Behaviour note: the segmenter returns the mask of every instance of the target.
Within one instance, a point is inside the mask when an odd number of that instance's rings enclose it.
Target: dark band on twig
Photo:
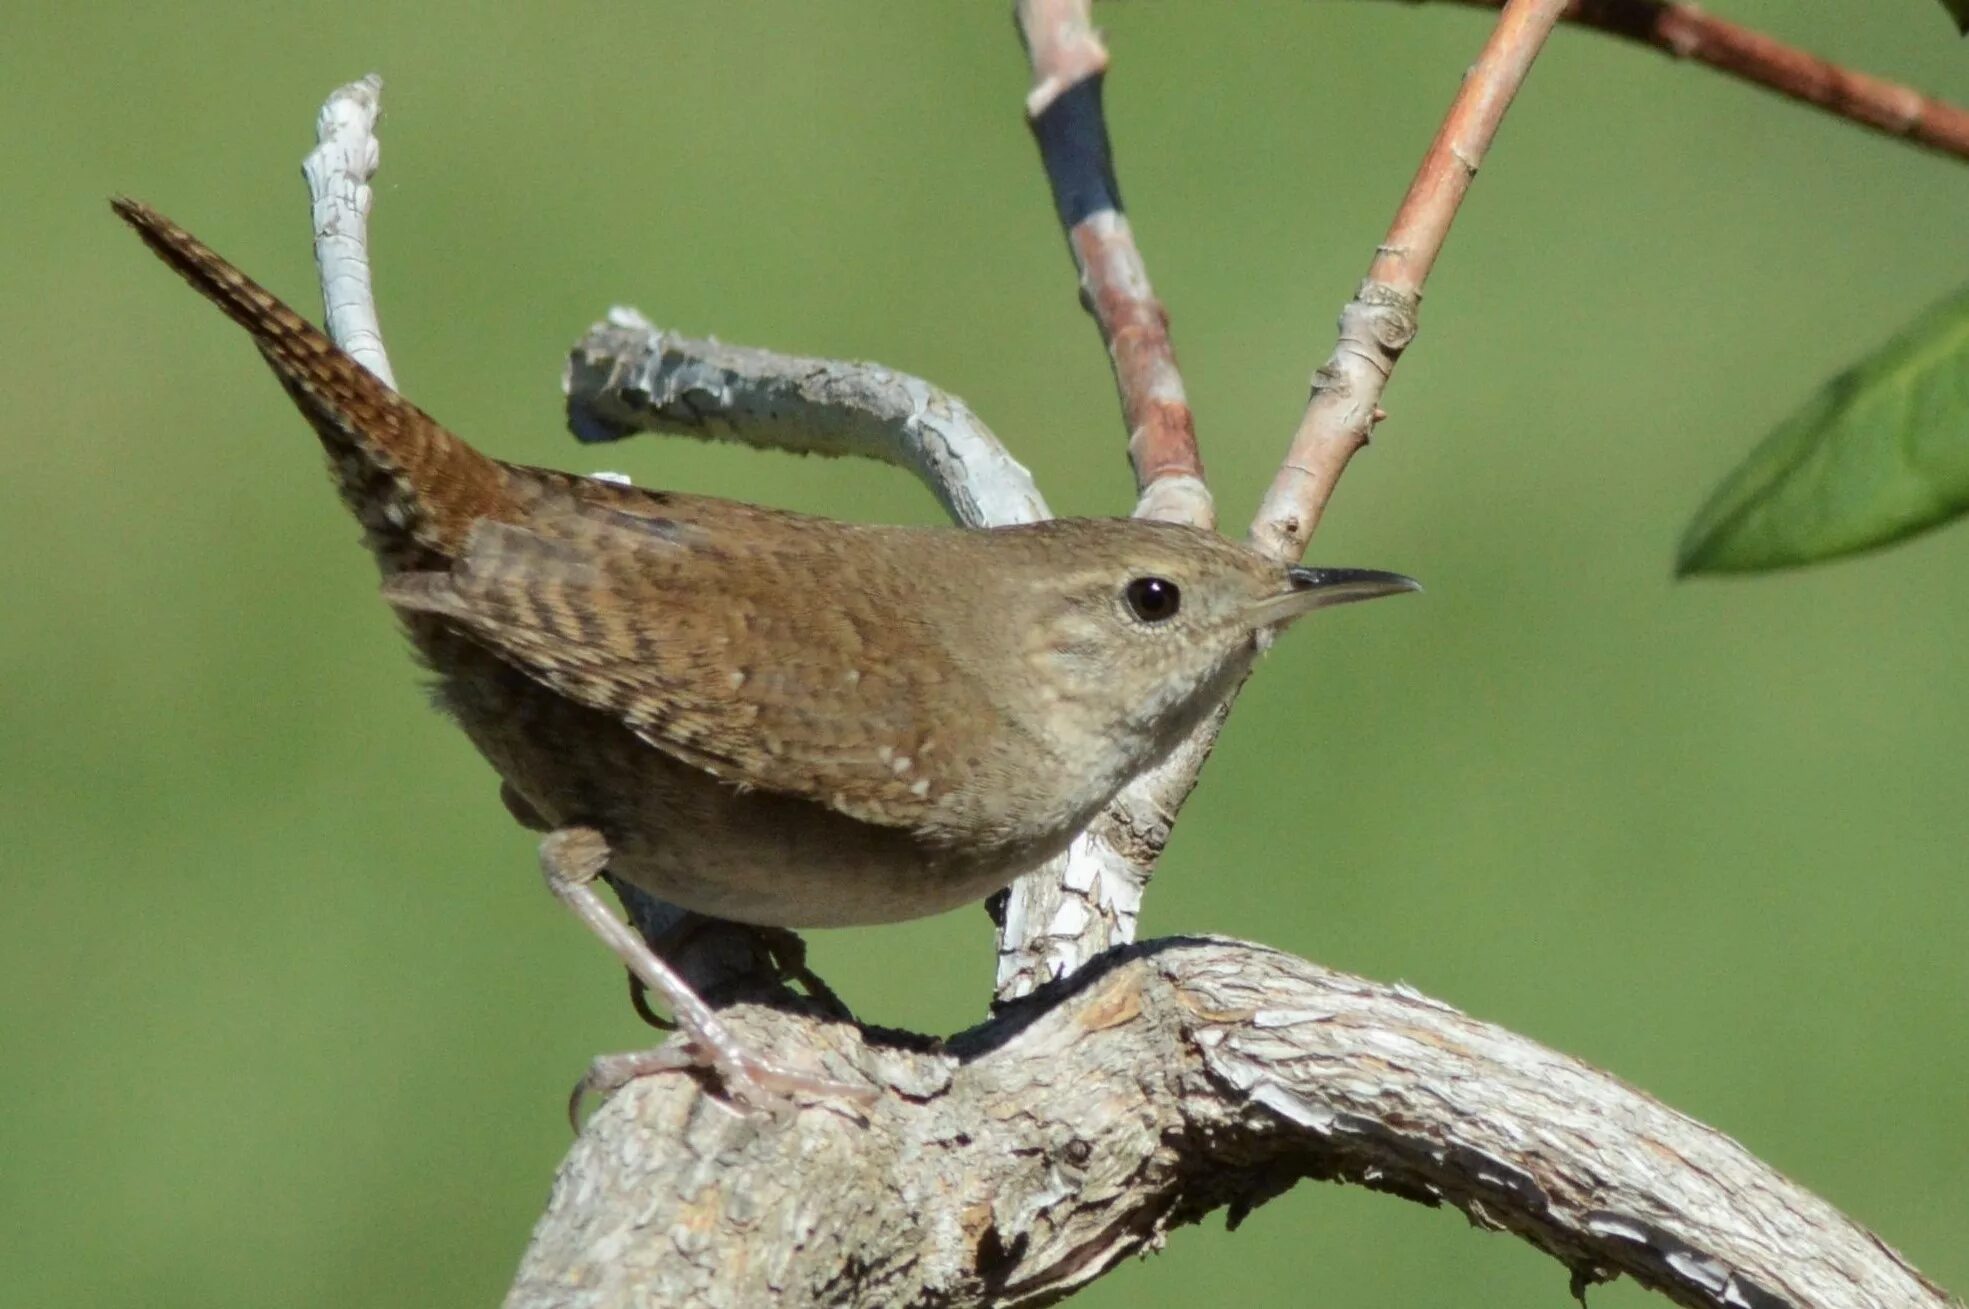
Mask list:
[[[1062,227],[1068,231],[1096,212],[1107,209],[1122,211],[1102,102],[1103,74],[1096,73],[1079,81],[1055,98],[1031,123]]]

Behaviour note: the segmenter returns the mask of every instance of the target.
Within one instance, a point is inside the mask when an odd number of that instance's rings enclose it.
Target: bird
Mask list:
[[[247,333],[324,448],[332,477],[382,575],[381,593],[434,682],[434,698],[496,772],[509,811],[541,835],[540,862],[549,887],[674,1013],[680,1037],[657,1049],[612,1058],[609,1082],[680,1068],[711,1069],[739,1106],[775,1106],[791,1097],[868,1094],[748,1046],[601,898],[593,885],[603,873],[699,914],[776,928],[865,925],[922,917],[986,897],[1061,852],[1122,787],[1160,761],[1234,691],[1279,631],[1318,608],[1421,589],[1401,573],[1291,565],[1200,527],[1128,518],[1067,518],[993,529],[855,523],[508,462],[481,453],[376,377],[304,318],[175,223],[139,201],[118,197],[111,206],[161,259]]]

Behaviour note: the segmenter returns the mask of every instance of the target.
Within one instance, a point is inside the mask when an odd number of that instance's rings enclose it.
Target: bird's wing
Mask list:
[[[829,534],[870,530],[790,516],[764,517],[765,530],[723,531],[688,512],[666,518],[654,496],[646,513],[591,503],[531,513],[523,524],[480,521],[449,570],[405,573],[385,583],[385,598],[400,610],[439,616],[542,684],[580,704],[615,715],[652,746],[733,784],[804,796],[856,819],[887,826],[923,828],[946,797],[932,778],[954,776],[932,722],[964,722],[968,730],[988,730],[989,703],[954,667],[913,606],[906,560],[888,568],[852,564],[866,552],[830,549]]]

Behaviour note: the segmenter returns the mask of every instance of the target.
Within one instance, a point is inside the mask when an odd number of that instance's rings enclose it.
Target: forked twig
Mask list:
[[[1083,296],[1111,349],[1139,483],[1154,470],[1141,451],[1172,448],[1196,471],[1147,482],[1141,514],[1164,484],[1209,505],[1186,404],[1180,427],[1135,428],[1136,416],[1165,414],[1158,397],[1176,375],[1162,308],[1149,292],[1148,278],[1121,213],[1099,92],[1110,58],[1092,28],[1091,0],[1020,0],[1017,14],[1035,78],[1026,108],[1082,280]],[[1021,878],[1007,894],[999,926],[999,999],[1013,999],[1066,974],[1113,945],[1130,942],[1145,887],[1223,724],[1228,706],[1200,726],[1172,756],[1125,788],[1060,862]],[[1442,134],[1426,158],[1373,273],[1388,278],[1408,312],[1393,319],[1370,311],[1343,316],[1341,352],[1351,348],[1347,333],[1383,329],[1381,382],[1413,329],[1413,301],[1488,141],[1554,21],[1559,0],[1542,0],[1528,20],[1523,0],[1507,12],[1454,103]],[[1252,535],[1260,546],[1296,560],[1305,545],[1279,543],[1262,510]],[[1157,331],[1133,338],[1119,325],[1151,320]],[[1138,367],[1124,366],[1125,350],[1142,350],[1151,362]],[[1377,383],[1368,402],[1369,425],[1381,390]],[[1337,443],[1324,438],[1312,452],[1329,453]],[[1280,479],[1294,471],[1295,444]],[[1310,524],[1316,510],[1292,522]]]

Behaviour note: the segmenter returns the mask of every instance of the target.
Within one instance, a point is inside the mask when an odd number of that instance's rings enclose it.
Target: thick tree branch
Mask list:
[[[1963,160],[1969,160],[1969,110],[1924,94],[1908,86],[1845,67],[1763,33],[1706,13],[1693,5],[1662,0],[1573,0],[1562,15],[1566,21],[1645,45],[1674,58],[1689,60],[1878,132]],[[1471,7],[1498,8],[1504,0],[1452,0]]]
[[[1415,334],[1422,287],[1505,113],[1566,5],[1566,0],[1508,0],[1498,23],[1460,89],[1354,299],[1342,310],[1339,341],[1329,359],[1314,375],[1308,406],[1282,465],[1265,496],[1250,531],[1256,546],[1286,560],[1300,559],[1347,462],[1366,442],[1382,414],[1379,403],[1394,366]]]
[[[1372,983],[1253,945],[1182,939],[1129,947],[937,1050],[891,1046],[846,1024],[748,1006],[725,1014],[763,1048],[798,1045],[889,1089],[862,1117],[838,1107],[807,1106],[784,1124],[738,1118],[684,1077],[644,1079],[600,1109],[566,1161],[507,1302],[509,1309],[646,1304],[707,1306],[1020,1305],[1049,1303],[1220,1206],[1237,1216],[1306,1177],[1349,1182],[1464,1211],[1476,1224],[1515,1235],[1557,1259],[1580,1285],[1622,1274],[1702,1309],[1936,1309],[1956,1303],[1866,1231],[1723,1136],[1591,1067],[1403,988]]]

